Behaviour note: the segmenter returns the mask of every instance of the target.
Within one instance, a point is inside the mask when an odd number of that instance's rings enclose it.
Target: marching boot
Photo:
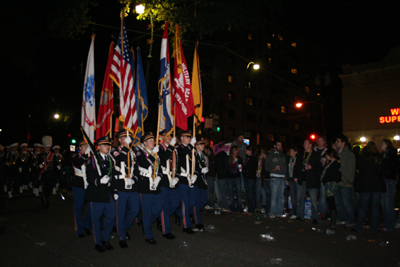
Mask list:
[[[121,248],[128,248],[128,244],[127,246],[126,240],[123,240],[119,241],[119,244]]]
[[[13,198],[12,193],[12,191],[8,191],[8,197],[9,199]]]
[[[52,195],[57,195],[57,189],[54,187],[52,191]]]

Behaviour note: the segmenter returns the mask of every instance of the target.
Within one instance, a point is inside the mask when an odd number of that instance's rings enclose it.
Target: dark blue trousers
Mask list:
[[[142,218],[145,235],[145,239],[149,239],[153,238],[153,233],[151,225],[160,215],[161,211],[161,204],[162,206],[161,199],[161,194],[140,194],[140,197],[142,209]]]
[[[116,203],[114,199],[110,195],[110,202],[108,203],[94,202],[90,202],[91,209],[92,213],[92,225],[94,240],[95,244],[102,245],[102,241],[108,242],[115,222],[116,214]],[[101,222],[104,214],[103,229],[101,229]]]
[[[180,207],[181,203],[181,198],[180,193],[178,188],[173,188],[159,187],[161,188],[162,210],[160,216],[160,217],[162,224],[162,231],[164,235],[170,233],[171,233],[170,220],[171,215]]]
[[[133,222],[138,215],[140,211],[140,198],[138,192],[130,192],[118,191],[118,195],[116,216],[116,223],[117,231],[119,236],[119,240],[126,240],[126,230],[130,228]]]
[[[92,229],[91,209],[89,204],[86,212],[85,219],[83,219],[83,212],[85,200],[84,199],[85,194],[86,190],[83,188],[76,187],[72,187],[72,192],[74,200],[74,227],[76,232],[78,236],[82,234],[84,234],[84,228],[88,229]]]
[[[190,219],[190,211],[192,211],[195,203],[195,199],[194,188],[190,188],[189,185],[185,184],[179,184],[178,188],[180,193],[181,199],[181,209],[176,210],[176,214],[183,219],[183,227],[186,228],[190,228],[192,227]]]
[[[195,215],[194,216],[195,225],[202,224],[202,220],[201,217],[200,212],[207,203],[207,189],[201,189],[196,186],[195,185],[193,189],[194,193],[194,199],[193,208],[191,214]]]

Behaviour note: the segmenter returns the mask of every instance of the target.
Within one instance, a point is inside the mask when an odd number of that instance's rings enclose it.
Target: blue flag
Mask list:
[[[136,144],[140,139],[141,137],[144,133],[144,129],[143,124],[147,117],[148,113],[148,105],[147,92],[144,73],[142,64],[140,48],[137,48],[137,67],[136,74],[135,91],[135,95],[137,100],[138,123],[138,127],[136,133]]]

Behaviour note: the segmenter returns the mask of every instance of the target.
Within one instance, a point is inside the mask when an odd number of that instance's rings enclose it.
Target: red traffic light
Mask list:
[[[316,139],[316,135],[315,134],[311,134],[310,137],[311,140],[315,140]]]
[[[204,122],[205,121],[204,117],[201,117],[201,122]]]

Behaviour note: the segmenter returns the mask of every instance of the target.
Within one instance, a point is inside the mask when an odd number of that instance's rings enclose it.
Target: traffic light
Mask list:
[[[76,142],[75,138],[74,140],[73,138],[71,141],[72,144],[75,144]]]
[[[217,127],[216,130],[218,133],[220,131],[220,127]]]
[[[310,137],[310,138],[313,142],[316,138],[316,135],[315,134],[311,134]]]
[[[219,122],[219,116],[215,114],[214,114],[212,118],[212,128],[213,130],[218,132],[220,131]]]

